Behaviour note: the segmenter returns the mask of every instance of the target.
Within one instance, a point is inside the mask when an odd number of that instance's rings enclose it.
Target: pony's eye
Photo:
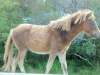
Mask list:
[[[94,27],[95,23],[96,22],[92,21],[90,22],[91,26],[92,29],[96,29],[95,25]]]
[[[93,20],[91,23],[92,24],[94,24]]]

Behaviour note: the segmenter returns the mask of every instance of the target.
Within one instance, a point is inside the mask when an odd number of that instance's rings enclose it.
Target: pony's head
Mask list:
[[[69,31],[72,29],[70,28],[77,30],[81,29],[80,32],[83,31],[88,34],[89,34],[94,37],[96,38],[100,38],[100,31],[95,20],[95,18],[93,13],[94,12],[87,9],[83,10],[82,10],[72,14],[69,14],[66,16],[54,21],[51,21],[51,23],[49,25],[52,27],[57,29],[58,28],[64,31]]]
[[[82,31],[83,31],[88,34],[94,37],[95,38],[100,38],[100,31],[96,22],[95,19],[93,12],[94,11],[87,10],[83,10],[78,12],[79,14],[78,13],[77,18],[74,22],[76,25],[78,23],[82,25]]]

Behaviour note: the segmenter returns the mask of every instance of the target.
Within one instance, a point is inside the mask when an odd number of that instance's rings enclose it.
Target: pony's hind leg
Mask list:
[[[19,59],[18,64],[20,69],[22,73],[26,73],[25,69],[24,68],[24,58],[27,51],[28,50],[23,50],[19,52]]]
[[[17,63],[22,73],[25,73],[26,72],[24,68],[24,58],[27,51],[27,49],[23,49],[25,50],[19,50],[17,55],[15,55],[13,62],[12,68],[12,72],[15,72],[16,71]]]
[[[18,55],[17,53],[14,57],[12,65],[12,70],[10,71],[14,73],[16,70],[17,65],[19,58],[18,59]]]

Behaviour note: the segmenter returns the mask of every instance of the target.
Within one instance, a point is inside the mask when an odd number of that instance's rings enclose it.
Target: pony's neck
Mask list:
[[[75,26],[69,31],[69,41],[72,42],[82,31],[82,27],[79,25]]]

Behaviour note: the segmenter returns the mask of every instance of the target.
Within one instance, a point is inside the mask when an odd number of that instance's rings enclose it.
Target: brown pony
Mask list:
[[[25,55],[28,49],[29,49],[34,52],[40,54],[49,54],[49,58],[47,64],[45,74],[49,73],[50,70],[54,61],[54,60],[57,55],[60,61],[63,72],[64,75],[68,75],[67,69],[66,58],[66,52],[68,49],[71,43],[74,39],[80,32],[84,32],[91,35],[92,36],[96,38],[100,38],[100,32],[96,22],[94,18],[95,18],[93,12],[87,9],[86,10],[82,10],[72,14],[68,14],[67,16],[63,17],[60,19],[53,21],[52,21],[47,25],[41,26],[41,25],[23,24],[22,24],[15,28],[11,30],[11,31],[7,40],[5,48],[4,60],[4,64],[3,69],[5,71],[10,71],[11,66],[12,68],[12,72],[15,72],[17,64],[18,64],[19,68],[20,68],[21,72],[25,73],[26,72],[23,65]],[[14,43],[18,50],[18,54],[15,55],[14,58],[13,57],[12,49],[13,45],[13,43]],[[12,59],[13,59],[13,63],[12,64]]]

